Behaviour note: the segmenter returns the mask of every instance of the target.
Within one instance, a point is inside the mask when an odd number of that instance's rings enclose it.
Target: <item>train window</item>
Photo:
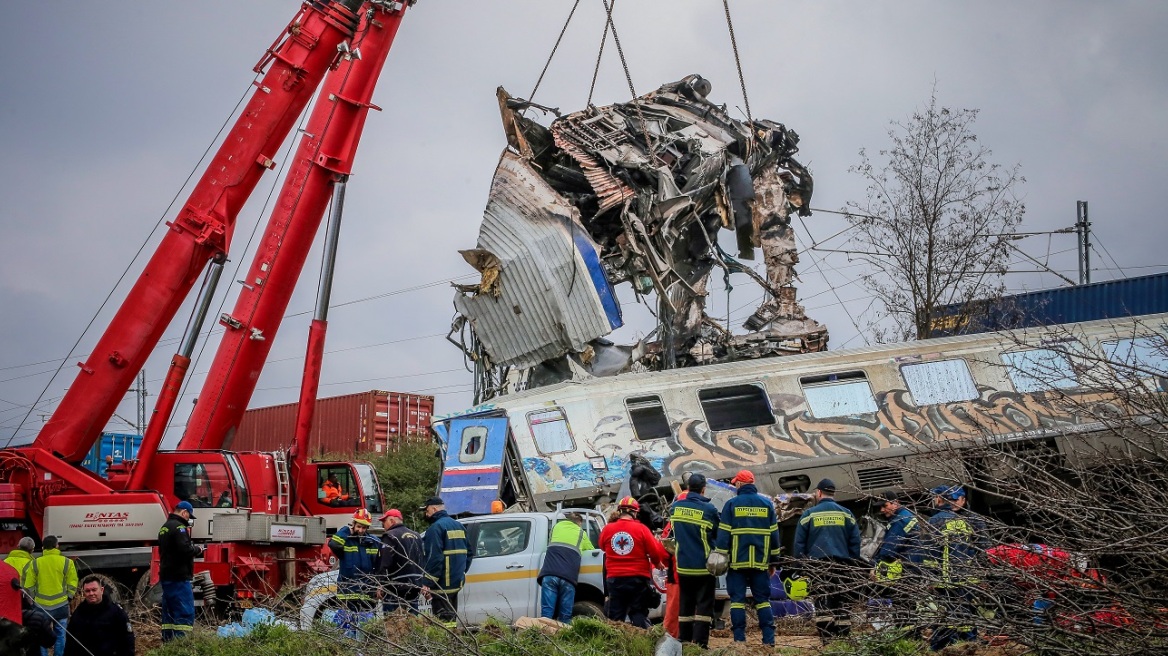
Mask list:
[[[806,377],[800,378],[800,383],[812,416],[819,418],[841,417],[867,413],[874,413],[878,410],[869,383],[863,371],[841,373]]]
[[[914,363],[901,366],[901,373],[916,405],[921,406],[971,400],[978,397],[979,393],[966,362],[960,359]]]
[[[486,427],[480,426],[468,426],[463,429],[461,435],[461,442],[459,456],[459,463],[478,463],[483,461],[488,431]]]
[[[557,407],[547,410],[535,411],[528,414],[528,422],[532,432],[536,447],[542,453],[546,455],[571,451],[575,449],[574,443],[570,427],[562,410]]]
[[[1103,342],[1102,344],[1105,356],[1120,377],[1131,379],[1144,379],[1156,376],[1168,376],[1168,344],[1162,336],[1154,336]]]
[[[775,420],[765,391],[760,385],[747,384],[699,390],[698,396],[709,427],[712,431],[718,431],[774,424]]]
[[[661,398],[655,394],[650,396],[632,397],[625,400],[625,404],[637,438],[641,440],[646,440],[669,437],[672,433]]]
[[[1033,349],[1022,351],[1008,352],[1001,355],[1002,361],[1006,364],[1009,376],[1016,390],[1023,393],[1057,389],[1071,389],[1079,386],[1069,358],[1065,354],[1049,349]]]

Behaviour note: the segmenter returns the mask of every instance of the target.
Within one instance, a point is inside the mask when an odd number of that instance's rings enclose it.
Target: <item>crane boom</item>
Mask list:
[[[233,311],[220,320],[226,329],[178,448],[182,450],[221,449],[231,438],[249,402],[332,195],[334,185],[348,177],[368,112],[378,108],[369,102],[406,9],[405,3],[371,3],[368,15],[353,43],[354,56],[347,56],[325,82],[301,140]]]
[[[243,111],[175,219],[166,225],[170,228],[92,352],[49,421],[33,443],[33,447],[57,454],[71,464],[81,463],[210,259],[227,251],[237,215],[265,170],[274,167],[272,159],[327,71],[337,60],[337,47],[354,33],[362,0],[308,0],[256,67],[257,74],[268,68]]]

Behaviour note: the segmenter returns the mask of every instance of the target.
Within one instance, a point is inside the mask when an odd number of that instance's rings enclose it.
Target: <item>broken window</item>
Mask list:
[[[1069,359],[1064,353],[1049,349],[1031,349],[1027,350],[1003,353],[1001,357],[1007,368],[1011,381],[1018,392],[1026,393],[1049,390],[1077,388],[1079,384]]]
[[[483,461],[487,436],[487,428],[482,426],[469,426],[463,429],[461,436],[461,447],[459,455],[459,463],[478,463]]]
[[[661,398],[656,395],[627,398],[625,404],[637,438],[641,440],[646,440],[669,437],[672,433]]]
[[[1148,336],[1131,339],[1114,340],[1102,343],[1104,354],[1112,367],[1120,377],[1128,379],[1145,379],[1157,376],[1168,376],[1168,344],[1162,336]]]
[[[812,416],[819,418],[839,417],[878,412],[873,394],[864,372],[856,371],[799,378],[804,395]]]
[[[709,427],[712,431],[718,431],[774,424],[775,419],[765,392],[761,385],[745,384],[699,390],[698,396]]]
[[[552,409],[532,412],[528,414],[528,422],[531,429],[536,448],[545,455],[573,451],[575,447],[571,431],[565,415],[561,408],[556,407]]]
[[[960,359],[908,364],[901,367],[901,373],[916,405],[921,406],[972,400],[979,397],[979,393],[966,362]]]

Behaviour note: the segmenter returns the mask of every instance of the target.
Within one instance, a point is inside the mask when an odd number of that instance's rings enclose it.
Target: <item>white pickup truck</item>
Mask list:
[[[476,546],[476,555],[467,574],[465,586],[459,596],[459,616],[465,624],[478,624],[491,617],[510,622],[522,616],[540,616],[540,591],[537,578],[555,521],[564,516],[562,512],[508,513],[470,517],[458,520],[467,528],[468,537]],[[603,590],[602,551],[595,549],[583,553],[581,571],[576,591],[574,615],[603,616]],[[336,570],[315,576],[307,585],[300,617],[300,625],[306,629],[319,619],[324,619],[328,611],[337,608],[336,595]],[[572,509],[585,515],[585,527],[593,544],[598,544],[605,518],[596,511]],[[653,614],[660,615],[660,607]]]

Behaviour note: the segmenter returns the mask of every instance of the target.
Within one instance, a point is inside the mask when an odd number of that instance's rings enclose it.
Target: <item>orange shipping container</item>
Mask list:
[[[326,453],[352,455],[371,453],[378,454],[394,449],[401,442],[430,441],[430,422],[434,405],[434,396],[373,390],[368,392],[327,398],[317,399],[308,453],[309,457],[318,457]],[[237,451],[272,451],[289,448],[294,437],[298,403],[247,410],[233,438],[227,441],[224,448]]]

